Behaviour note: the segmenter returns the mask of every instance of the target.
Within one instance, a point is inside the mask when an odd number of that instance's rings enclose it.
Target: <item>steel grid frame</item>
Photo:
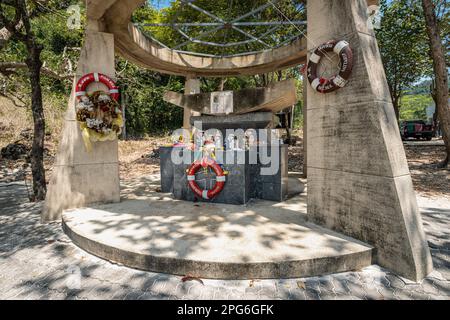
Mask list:
[[[282,26],[289,25],[294,25],[298,30],[298,26],[302,26],[306,25],[306,21],[299,20],[289,21],[243,22],[242,20],[266,9],[271,6],[277,8],[275,4],[278,0],[269,1],[265,4],[258,7],[251,11],[228,22],[215,15],[208,11],[193,4],[194,0],[181,0],[182,5],[181,9],[186,5],[199,12],[206,15],[217,22],[212,22],[198,23],[194,22],[176,23],[175,21],[178,17],[181,10],[177,11],[171,23],[135,23],[134,25],[143,31],[145,35],[162,47],[173,50],[174,52],[194,55],[204,57],[218,57],[222,58],[235,57],[263,52],[278,48],[304,35],[304,32],[302,31],[276,45],[270,45],[262,40]],[[190,43],[195,43],[204,45],[225,48],[247,44],[257,42],[263,45],[266,49],[262,50],[228,55],[218,55],[179,50],[183,47]],[[143,29],[145,27],[171,27],[187,40],[174,47],[170,48],[159,41]],[[244,35],[248,39],[243,41],[224,43],[220,43],[200,40],[203,38],[225,28],[230,28]],[[272,26],[269,30],[258,36],[255,36],[241,29],[247,26]],[[199,34],[195,38],[190,36],[180,28],[189,28],[192,27],[215,27]]]

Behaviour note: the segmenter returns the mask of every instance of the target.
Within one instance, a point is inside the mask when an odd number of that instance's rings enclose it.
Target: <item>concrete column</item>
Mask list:
[[[93,72],[103,73],[114,79],[115,75],[115,65],[114,36],[110,34],[94,31],[87,31],[84,46],[82,50],[67,111],[65,117],[65,121],[61,139],[45,203],[42,213],[42,221],[50,221],[59,219],[63,210],[71,208],[81,207],[93,203],[120,202],[120,195],[118,153],[118,141],[98,142],[93,143],[93,150],[88,153],[83,142],[79,125],[76,119],[75,105],[76,101],[74,92],[76,83],[83,75]],[[106,90],[103,84],[93,84],[88,87],[88,91]]]
[[[200,93],[200,80],[197,78],[188,77],[186,78],[185,87],[185,94],[196,94]],[[192,116],[198,116],[202,115],[198,112],[193,111],[190,109],[184,108],[184,113],[183,128],[186,129],[191,129],[191,127],[190,120]]]
[[[319,44],[332,39],[348,41],[353,49],[355,60],[353,73],[347,86],[333,93],[327,94],[318,93],[308,86],[308,165],[308,215],[312,221],[375,246],[374,262],[412,280],[420,280],[432,271],[432,264],[410,175],[376,39],[368,21],[366,0],[309,0],[307,9],[308,15],[308,50],[310,54]]]

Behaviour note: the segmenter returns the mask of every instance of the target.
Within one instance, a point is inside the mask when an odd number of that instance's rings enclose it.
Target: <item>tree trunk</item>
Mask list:
[[[278,80],[276,81],[282,81],[283,77],[283,73],[281,70],[277,72]]]
[[[45,131],[45,122],[42,98],[42,94],[40,80],[40,70],[42,66],[42,63],[40,59],[40,53],[41,49],[34,47],[35,48],[30,48],[28,57],[26,61],[29,69],[32,93],[31,97],[32,101],[31,105],[34,125],[34,133],[31,158],[31,164],[33,179],[33,185],[34,201],[41,201],[45,199],[46,193],[46,184],[44,164],[43,159],[44,153]]]
[[[400,95],[397,93],[399,92],[397,89],[396,83],[392,84],[389,84],[389,89],[391,98],[393,105],[394,110],[397,120],[398,123],[400,119],[400,105],[399,107],[400,99]]]
[[[308,102],[307,91],[308,81],[306,76],[303,76],[303,106],[302,110],[303,114],[303,154],[304,158],[303,169],[303,178],[307,178],[307,171],[308,166],[307,157],[308,153],[307,148],[308,135],[307,134],[308,125],[307,116],[307,108]]]
[[[398,122],[400,119],[400,114],[399,99],[397,97],[393,97],[393,105],[395,113],[397,120]]]
[[[0,30],[0,49],[5,45],[8,40],[14,37],[25,44],[27,51],[26,65],[29,71],[29,76],[32,94],[31,95],[31,106],[34,124],[34,133],[31,157],[31,163],[33,179],[33,187],[34,201],[40,201],[45,199],[46,193],[46,186],[45,171],[43,162],[45,131],[45,124],[40,80],[42,65],[40,57],[42,46],[37,43],[33,34],[30,15],[27,8],[27,4],[25,0],[15,0],[14,2],[10,1],[6,3],[15,9],[15,16],[14,21],[8,22],[3,13],[3,7],[0,6],[0,15],[3,27]],[[23,33],[20,29],[24,29]]]
[[[443,163],[443,166],[448,166],[450,153],[450,110],[448,104],[449,93],[448,92],[448,79],[445,55],[440,34],[440,28],[437,20],[434,6],[432,0],[422,0],[422,1],[430,44],[431,53],[433,60],[433,65],[436,82],[436,108],[438,112],[442,133],[446,148],[447,154],[446,158]]]
[[[438,135],[439,129],[439,114],[437,106],[437,99],[435,85],[435,79],[433,79],[433,84],[430,89],[431,89],[431,95],[435,105],[435,111],[433,115],[433,127],[434,133],[433,133],[435,137],[440,137],[440,135]]]
[[[226,78],[222,78],[221,77],[219,86],[218,91],[224,91],[224,87],[226,82],[227,82],[227,79]]]

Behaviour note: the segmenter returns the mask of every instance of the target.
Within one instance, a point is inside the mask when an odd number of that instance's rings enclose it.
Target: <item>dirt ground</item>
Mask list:
[[[442,145],[431,144],[431,145],[422,144],[418,145],[413,144],[405,146],[406,154],[415,189],[421,194],[429,197],[438,196],[442,196],[450,198],[450,170],[446,169],[438,169],[435,165],[445,158],[445,147]]]
[[[446,169],[437,169],[436,164],[444,158],[445,150],[443,145],[438,145],[434,140],[431,144],[423,143],[409,143],[405,145],[405,149],[415,188],[421,194],[428,197],[443,197],[450,198],[450,170]],[[167,137],[152,137],[147,139],[122,141],[119,142],[120,175],[122,179],[134,178],[139,176],[153,174],[159,172],[159,162],[158,147],[169,144],[171,140]],[[29,165],[29,161],[26,156],[16,160],[10,160],[2,159],[0,155],[0,182],[8,182],[26,179],[31,185],[31,174]],[[303,149],[302,140],[298,139],[297,144],[289,148],[289,171],[301,172],[303,167]],[[56,149],[56,146],[49,141],[46,144],[45,166],[47,170],[47,181],[50,177]],[[21,142],[27,144],[27,142]]]
[[[138,141],[121,141],[119,144],[120,172],[122,177],[132,178],[143,175],[155,173],[159,173],[159,157],[157,153],[157,147],[165,145],[170,145],[170,139],[163,137],[165,138],[154,138]],[[289,148],[289,171],[302,172],[303,168],[303,147],[301,139],[296,145]]]

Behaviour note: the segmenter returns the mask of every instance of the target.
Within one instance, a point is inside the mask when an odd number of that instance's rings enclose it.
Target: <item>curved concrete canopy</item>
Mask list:
[[[168,74],[191,76],[231,76],[260,74],[292,67],[305,62],[307,53],[307,43],[306,38],[297,39],[290,44],[279,48],[256,53],[232,57],[207,57],[186,53],[181,53],[161,46],[148,38],[135,26],[130,22],[133,12],[147,0],[87,0],[87,15],[89,21],[98,21],[102,31],[112,33],[115,39],[115,45],[117,52],[130,61],[149,69]],[[367,0],[369,6],[378,4],[378,0]]]
[[[307,51],[306,39],[302,38],[294,41],[289,45],[275,49],[253,54],[249,54],[235,57],[206,57],[193,54],[176,52],[170,49],[162,47],[145,36],[137,27],[130,23],[132,14],[146,0],[87,0],[88,11],[88,19],[100,21],[102,31],[114,34],[116,51],[125,58],[141,66],[163,73],[190,76],[225,76],[261,74],[294,66],[305,62]]]

